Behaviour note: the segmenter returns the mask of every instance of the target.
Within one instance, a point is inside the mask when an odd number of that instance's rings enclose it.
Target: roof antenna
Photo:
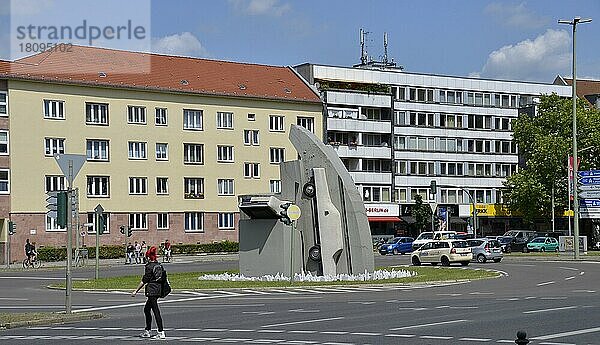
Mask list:
[[[365,39],[367,35],[369,32],[366,31],[361,28],[360,27],[359,35],[360,35],[361,55],[361,65],[363,65],[367,64],[368,60],[368,58],[365,43]]]
[[[384,37],[383,41],[384,45],[384,51],[383,60],[382,62],[385,68],[388,64],[388,51],[387,49],[388,45],[387,32],[384,32]]]

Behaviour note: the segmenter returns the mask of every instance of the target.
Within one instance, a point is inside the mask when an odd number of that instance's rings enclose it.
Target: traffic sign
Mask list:
[[[600,185],[580,185],[579,187],[578,185],[578,190],[581,191],[585,191],[600,190]]]
[[[297,205],[293,204],[287,208],[286,213],[289,219],[293,221],[295,221],[299,219],[301,215],[301,210]]]
[[[69,154],[57,154],[54,156],[56,161],[64,175],[66,177],[70,184],[72,184],[74,178],[75,178],[85,162],[87,158],[87,155]]]
[[[600,207],[600,199],[580,199],[580,206],[583,207]]]
[[[585,199],[594,198],[600,198],[600,190],[591,190],[589,191],[583,191],[578,194],[579,196],[580,197]]]
[[[600,184],[600,176],[588,176],[590,177],[585,177],[579,178],[579,183],[586,185],[596,185]]]
[[[585,177],[600,176],[600,170],[588,170],[586,171],[579,171],[578,174],[579,177]]]

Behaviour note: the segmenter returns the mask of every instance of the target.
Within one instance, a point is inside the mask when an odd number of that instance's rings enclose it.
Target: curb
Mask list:
[[[23,321],[7,322],[9,323],[0,324],[0,329],[5,329],[20,328],[25,327],[47,325],[52,324],[91,320],[103,318],[105,316],[100,313],[87,313],[75,314],[62,314],[58,317],[53,318],[39,319]]]

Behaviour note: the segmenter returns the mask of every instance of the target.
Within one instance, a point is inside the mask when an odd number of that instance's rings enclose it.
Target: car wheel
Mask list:
[[[321,252],[320,245],[315,245],[309,249],[309,258],[314,261],[318,261],[317,262],[321,261]]]
[[[554,251],[554,252],[558,253],[559,252],[559,248],[557,246]]]
[[[441,259],[441,264],[444,266],[450,266],[450,262],[448,258],[449,257],[443,256]]]
[[[523,247],[522,251],[523,253],[527,253],[530,251],[526,248],[528,247]]]
[[[497,263],[501,262],[502,259],[500,258],[496,259],[494,259],[494,262]]]
[[[541,247],[540,250],[540,252],[545,252],[545,248],[543,247]]]
[[[486,262],[486,258],[485,255],[481,254],[479,254],[476,258],[477,262],[481,263],[485,263]]]
[[[511,248],[510,247],[506,247],[506,251],[504,252],[508,253],[511,253]]]
[[[383,257],[384,256],[388,253],[386,252],[380,251],[380,253]]]
[[[399,254],[399,250],[396,248],[394,249],[393,250],[392,254],[394,255],[398,255]]]
[[[413,256],[411,261],[414,266],[419,266],[421,265],[421,261],[420,260],[417,256]]]
[[[463,266],[465,266],[469,265],[469,261],[465,261],[461,262],[462,267]]]

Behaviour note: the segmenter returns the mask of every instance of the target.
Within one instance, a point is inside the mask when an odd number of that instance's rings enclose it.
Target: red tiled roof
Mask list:
[[[600,94],[600,80],[591,80],[581,79],[577,78],[576,93],[579,98],[586,99],[585,96],[590,95],[596,95]],[[572,86],[573,78],[562,78],[568,86]]]
[[[52,51],[44,52],[10,62],[0,60],[0,77],[16,79],[23,79],[113,87],[118,87],[226,96],[258,98],[316,103],[321,103],[319,96],[289,67],[272,66],[165,55],[81,46],[73,46],[70,52]]]

